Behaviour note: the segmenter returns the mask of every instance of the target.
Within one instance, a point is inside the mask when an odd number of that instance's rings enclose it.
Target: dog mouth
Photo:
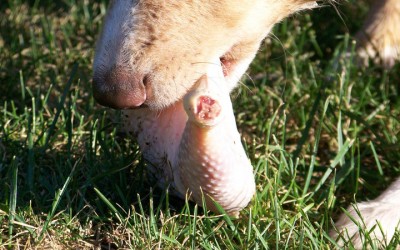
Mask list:
[[[223,55],[220,58],[219,56],[220,63],[222,67],[223,74],[225,78],[231,75],[231,74],[233,70],[235,65],[236,65],[236,61],[232,56],[230,52],[230,50]]]
[[[225,79],[229,77],[232,73],[234,70],[235,65],[237,64],[237,60],[233,58],[230,52],[227,52],[219,58],[219,62],[221,66],[223,75]],[[140,105],[136,107],[132,108],[128,108],[131,109],[148,109],[151,107],[145,102]]]
[[[222,67],[224,77],[227,77],[229,74],[231,72],[233,63],[234,63],[232,59],[228,59],[227,57],[223,56],[221,57],[220,58],[220,63]]]
[[[240,140],[240,135],[237,129],[229,92],[229,86],[226,82],[226,76],[230,74],[234,61],[226,60],[226,58],[217,58],[210,63],[205,75],[199,78],[181,100],[162,110],[147,110],[139,109],[125,111],[125,125],[136,137],[145,159],[148,164],[150,174],[154,176],[163,188],[166,183],[180,196],[184,198],[187,193],[191,194],[190,198],[200,205],[205,201],[208,209],[218,212],[213,202],[219,203],[229,214],[236,214],[248,204],[255,191],[255,186],[251,163],[248,159]]]
[[[221,56],[219,57],[219,61],[222,71],[222,73],[225,79],[228,79],[233,73],[235,69],[235,67],[238,63],[238,60],[232,56],[232,52],[229,50]],[[151,109],[151,107],[146,103],[148,102],[144,102],[143,104],[132,109]],[[217,63],[217,61],[215,61],[211,64],[213,64]]]

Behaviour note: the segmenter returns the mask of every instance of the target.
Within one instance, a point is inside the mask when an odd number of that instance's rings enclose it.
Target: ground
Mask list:
[[[170,195],[145,176],[146,164],[142,158],[135,139],[120,133],[119,113],[96,105],[91,92],[91,71],[95,42],[107,7],[104,1],[24,1],[10,0],[0,6],[0,188],[0,248],[16,247],[60,249],[67,248],[156,248],[169,249],[195,248],[212,249],[297,248],[330,249],[335,247],[335,242],[327,235],[341,210],[355,200],[374,199],[395,177],[400,176],[400,83],[400,64],[388,71],[372,65],[368,68],[359,68],[351,56],[340,56],[355,48],[351,36],[361,25],[361,21],[367,10],[361,2],[342,6],[341,17],[331,6],[292,17],[277,26],[272,34],[265,42],[239,88],[232,93],[238,126],[255,170],[257,193],[250,205],[236,218],[208,213],[191,202],[185,202]],[[400,243],[400,234],[396,235],[390,246]]]

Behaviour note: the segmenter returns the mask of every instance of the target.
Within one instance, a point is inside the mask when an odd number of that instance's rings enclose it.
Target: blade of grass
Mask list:
[[[370,140],[370,145],[375,161],[378,168],[379,173],[382,177],[384,174],[379,158],[379,157],[375,149],[374,143],[371,141]]]
[[[318,150],[319,142],[321,137],[321,133],[324,119],[328,108],[329,107],[330,97],[328,97],[325,102],[323,111],[320,118],[320,122],[318,127],[315,141],[311,158],[311,162],[308,171],[303,190],[302,195],[303,199],[305,197],[308,191],[308,189],[310,185],[311,179],[313,172],[317,154]]]
[[[9,238],[12,239],[13,236],[14,220],[16,213],[17,196],[18,184],[18,168],[17,159],[14,155],[10,165],[11,171],[11,188],[10,195],[9,216]],[[9,241],[12,242],[11,240]]]
[[[263,236],[259,231],[255,225],[253,223],[252,227],[255,233],[257,238],[261,243],[263,247],[263,249],[269,249],[268,243],[265,240]]]
[[[316,112],[317,112],[320,101],[321,100],[323,96],[323,92],[322,92],[325,88],[325,84],[323,84],[320,88],[318,93],[316,97],[311,110],[309,114],[309,117],[306,123],[306,125],[302,133],[301,137],[296,146],[296,150],[292,153],[292,158],[295,163],[297,157],[299,156],[302,149],[302,148],[307,140],[312,124],[313,121],[315,117]]]
[[[36,128],[36,118],[35,113],[36,115],[35,103],[35,99],[36,98],[32,97],[32,109],[31,114],[32,112],[32,117],[28,122],[28,165],[27,176],[29,191],[33,193],[34,185],[35,164],[34,154],[33,143],[34,145],[33,138],[33,134],[35,134]]]
[[[330,165],[327,169],[314,189],[312,194],[309,196],[307,200],[309,200],[322,186],[326,181],[337,165],[354,143],[354,140],[346,140],[342,148],[338,153],[331,164]]]
[[[65,102],[70,89],[72,85],[73,80],[75,77],[78,67],[78,63],[75,63],[73,67],[66,85],[64,89],[60,100],[57,106],[56,113],[52,122],[48,130],[47,131],[45,142],[42,148],[42,152],[45,152],[49,145],[49,143],[50,139],[54,132],[57,123],[59,118]],[[38,137],[37,142],[39,142],[44,135],[45,135],[44,132]]]
[[[71,171],[64,184],[62,188],[56,192],[52,205],[51,209],[47,216],[46,220],[40,233],[38,238],[38,242],[41,242],[44,236],[44,234],[48,229],[49,224],[50,222],[53,218],[56,211],[57,210],[61,200],[70,182],[75,171],[76,166],[80,163],[80,159],[76,161]]]
[[[103,195],[101,191],[96,188],[94,188],[94,190],[98,196],[106,205],[114,214],[119,220],[121,223],[123,217],[115,206]]]

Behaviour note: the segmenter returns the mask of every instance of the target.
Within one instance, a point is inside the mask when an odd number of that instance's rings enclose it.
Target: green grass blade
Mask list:
[[[379,157],[377,153],[374,145],[372,141],[371,140],[370,145],[377,167],[378,167],[378,168],[379,173],[382,177],[384,174],[379,158]]]
[[[54,132],[57,123],[61,113],[66,100],[67,96],[72,85],[73,80],[75,77],[78,68],[78,64],[76,62],[73,67],[66,85],[64,89],[61,97],[59,102],[57,106],[57,110],[53,120],[47,132],[44,146],[42,148],[42,152],[44,152],[48,147],[50,139]],[[44,134],[43,134],[38,138],[38,142]]]
[[[325,102],[323,111],[320,118],[320,123],[315,137],[315,141],[312,153],[311,160],[311,161],[305,182],[302,194],[302,197],[305,197],[308,191],[308,189],[310,185],[311,179],[313,172],[319,145],[323,123],[328,107],[329,107],[330,98],[329,96]]]
[[[10,193],[9,218],[9,238],[12,239],[13,235],[14,221],[16,214],[16,208],[18,193],[17,195],[18,185],[18,168],[17,159],[14,155],[12,161],[10,165],[11,173],[11,189]]]
[[[354,141],[355,140],[347,140],[343,145],[342,149],[340,150],[336,156],[333,161],[327,169],[316,186],[313,191],[313,195],[319,190],[326,181],[331,174],[334,170],[336,166],[341,160],[351,147],[353,145]],[[312,196],[308,197],[311,198]]]
[[[51,209],[47,216],[46,220],[40,233],[38,238],[38,242],[41,242],[43,238],[45,233],[48,229],[49,224],[53,218],[56,211],[57,210],[63,196],[66,191],[74,173],[76,167],[79,163],[80,161],[78,160],[73,167],[69,175],[65,181],[63,187],[56,192],[52,205]]]

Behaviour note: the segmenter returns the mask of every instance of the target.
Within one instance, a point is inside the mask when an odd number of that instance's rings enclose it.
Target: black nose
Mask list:
[[[138,107],[146,101],[146,87],[144,83],[144,75],[133,72],[133,71],[121,66],[115,66],[107,71],[95,71],[93,77],[93,84],[92,82],[94,98],[102,105],[117,109],[125,109]]]

